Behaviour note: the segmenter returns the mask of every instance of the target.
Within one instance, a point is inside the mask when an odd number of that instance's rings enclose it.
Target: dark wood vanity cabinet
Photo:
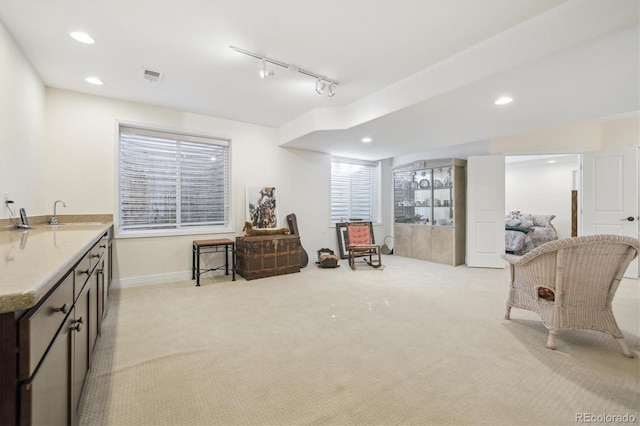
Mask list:
[[[2,346],[0,373],[0,396],[2,396],[0,424],[34,425],[38,424],[57,425],[77,425],[77,415],[87,374],[91,366],[91,358],[100,330],[100,326],[105,312],[108,290],[104,267],[109,264],[109,233],[106,233],[75,265],[36,306],[26,311],[0,315]],[[10,352],[6,350],[11,341],[15,341],[17,350],[16,362],[12,363]],[[9,323],[13,323],[14,337]],[[11,392],[11,384],[16,393]]]
[[[71,373],[69,360],[73,337],[72,328],[75,320],[73,302],[73,274],[69,273],[61,282],[51,295],[36,309],[32,309],[18,321],[19,350],[18,355],[18,368],[20,415],[19,424],[70,424],[70,412],[67,407],[70,389],[70,381]]]

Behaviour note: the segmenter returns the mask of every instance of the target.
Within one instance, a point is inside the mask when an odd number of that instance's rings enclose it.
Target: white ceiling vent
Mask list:
[[[158,83],[162,81],[163,77],[163,72],[149,69],[147,68],[142,68],[142,78],[150,82],[154,83]]]

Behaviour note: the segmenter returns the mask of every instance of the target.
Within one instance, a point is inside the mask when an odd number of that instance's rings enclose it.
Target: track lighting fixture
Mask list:
[[[332,97],[336,95],[335,88],[340,82],[310,71],[299,67],[293,64],[289,64],[251,52],[245,50],[231,45],[230,48],[235,51],[258,59],[262,61],[262,68],[259,75],[264,78],[274,75],[274,71],[267,68],[267,63],[285,68],[295,73],[299,73],[316,79],[316,93],[321,94],[328,88],[328,96]]]

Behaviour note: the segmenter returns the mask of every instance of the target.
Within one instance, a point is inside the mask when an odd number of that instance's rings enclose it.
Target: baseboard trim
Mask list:
[[[162,284],[179,281],[191,280],[191,271],[182,271],[173,273],[143,276],[130,278],[119,279],[112,279],[110,286],[113,288],[122,288],[142,286]]]

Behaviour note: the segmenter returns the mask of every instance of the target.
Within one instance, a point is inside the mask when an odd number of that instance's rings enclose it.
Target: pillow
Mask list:
[[[551,222],[555,217],[555,215],[534,215],[533,218],[533,222],[534,226],[549,227]]]
[[[533,220],[527,219],[523,219],[520,224],[521,227],[533,227],[534,225],[534,224]]]
[[[518,219],[510,219],[505,222],[505,223],[507,226],[511,226],[512,227],[520,225],[521,221]]]

